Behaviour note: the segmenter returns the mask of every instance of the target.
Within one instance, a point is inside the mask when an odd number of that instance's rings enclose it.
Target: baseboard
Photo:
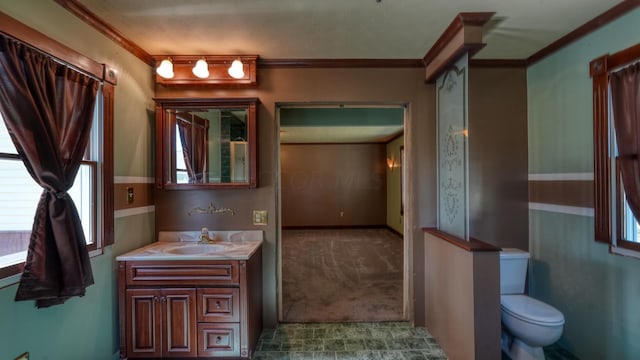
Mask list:
[[[402,233],[385,224],[386,225],[334,225],[312,226],[282,226],[282,230],[320,230],[343,229],[386,229],[400,237],[404,236]]]
[[[334,229],[355,229],[378,228],[386,228],[389,226],[385,225],[332,225],[310,226],[282,226],[282,230],[294,230],[292,229],[301,230],[311,230]]]
[[[389,229],[388,230],[401,237],[404,237],[403,233],[402,233],[391,227],[387,225],[385,225],[385,228]]]

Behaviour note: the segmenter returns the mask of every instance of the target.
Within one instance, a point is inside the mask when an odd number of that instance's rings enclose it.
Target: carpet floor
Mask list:
[[[372,229],[341,229],[283,230],[282,239],[282,266],[283,322],[351,322],[398,321],[403,319],[403,237],[383,228]]]

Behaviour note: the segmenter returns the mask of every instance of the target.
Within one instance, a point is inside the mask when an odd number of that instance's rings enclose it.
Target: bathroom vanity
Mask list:
[[[118,269],[120,340],[120,358],[160,358],[169,357],[192,358],[250,358],[255,348],[262,329],[262,231],[213,231],[210,239],[216,239],[216,243],[206,244],[198,242],[199,232],[161,232],[157,242],[117,257]]]

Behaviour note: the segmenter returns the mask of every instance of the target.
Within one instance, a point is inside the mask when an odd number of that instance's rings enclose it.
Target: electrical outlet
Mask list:
[[[265,210],[254,210],[253,213],[253,224],[256,225],[267,225],[267,211]]]
[[[14,360],[29,360],[29,352],[26,352],[22,354],[15,358]]]
[[[128,187],[126,188],[127,194],[127,204],[130,204],[134,202],[134,188],[132,187]]]

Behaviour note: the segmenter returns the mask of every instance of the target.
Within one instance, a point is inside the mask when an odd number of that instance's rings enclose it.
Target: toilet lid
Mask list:
[[[564,317],[562,313],[551,305],[545,303],[525,295],[501,295],[501,310],[514,317],[524,321],[536,324],[549,325],[560,325],[564,324]]]

